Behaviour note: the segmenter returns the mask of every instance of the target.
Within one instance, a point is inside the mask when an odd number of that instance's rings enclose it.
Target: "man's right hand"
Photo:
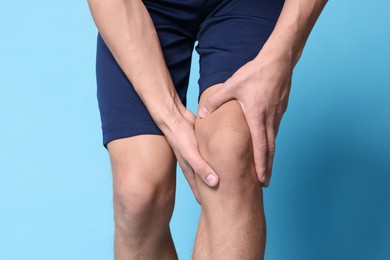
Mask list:
[[[195,181],[195,172],[210,186],[218,185],[218,178],[210,166],[202,159],[198,147],[194,128],[195,118],[194,114],[185,108],[178,97],[164,58],[162,50],[154,24],[142,0],[133,1],[109,0],[88,0],[93,18],[105,42],[119,65],[130,81],[156,123],[163,132],[172,148],[199,204],[200,200]]]
[[[199,204],[201,204],[201,202],[195,179],[195,174],[198,174],[203,181],[209,186],[214,187],[218,185],[219,179],[214,171],[203,159],[200,154],[195,133],[195,115],[189,110],[185,108],[181,101],[176,98],[176,104],[182,116],[182,120],[178,120],[172,125],[170,125],[169,130],[165,130],[164,133],[174,152],[180,166]]]

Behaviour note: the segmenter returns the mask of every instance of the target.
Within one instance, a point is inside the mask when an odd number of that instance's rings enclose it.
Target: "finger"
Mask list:
[[[221,105],[234,98],[233,94],[228,90],[230,89],[229,85],[223,84],[222,85],[218,87],[218,89],[207,97],[203,106],[199,109],[198,113],[200,118],[204,118],[205,117],[214,111],[221,106]]]
[[[184,175],[195,197],[198,203],[201,205],[200,194],[196,183],[195,174],[189,164],[183,163],[183,167],[181,163],[180,165],[181,167]]]
[[[275,116],[275,121],[274,119],[273,124],[275,131],[275,140],[279,131],[279,127],[281,123],[283,117],[286,110],[286,109],[283,104],[282,106],[277,108]]]
[[[267,152],[267,171],[266,180],[264,181],[264,185],[265,187],[269,186],[270,181],[272,173],[273,163],[275,152],[275,141],[276,137],[275,133],[275,129],[276,113],[275,114],[269,117],[267,121],[266,127],[267,143],[268,147]]]
[[[195,173],[199,175],[200,177],[208,186],[213,187],[218,185],[219,179],[217,175],[214,171],[203,159],[200,154],[201,153],[193,152],[189,157],[188,161]],[[197,151],[199,150],[194,150]]]
[[[276,140],[276,137],[279,131],[279,127],[282,119],[282,117],[277,117],[274,121],[275,137]]]
[[[263,185],[265,181],[267,173],[267,153],[268,147],[266,133],[264,117],[259,118],[261,119],[256,118],[254,121],[253,119],[247,120],[248,126],[250,130],[252,139],[254,160],[256,172],[259,180]]]

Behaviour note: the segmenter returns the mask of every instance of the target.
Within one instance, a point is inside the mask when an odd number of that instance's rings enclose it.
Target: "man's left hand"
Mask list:
[[[288,101],[291,85],[292,69],[293,71],[292,59],[274,55],[264,54],[260,53],[256,58],[247,63],[234,73],[221,87],[208,97],[203,107],[199,109],[199,116],[202,118],[213,112],[221,105],[230,100],[235,99],[240,103],[250,131],[254,150],[254,160],[256,172],[259,180],[265,188],[269,185],[272,171],[272,167],[275,151],[275,141],[276,137],[282,117],[287,108]]]

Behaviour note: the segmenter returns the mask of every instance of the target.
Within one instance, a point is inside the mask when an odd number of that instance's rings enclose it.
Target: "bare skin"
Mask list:
[[[197,147],[197,142],[194,129],[195,117],[192,112],[186,109],[178,96],[163,56],[162,49],[152,20],[146,8],[141,0],[88,0],[92,15],[100,33],[117,62],[131,82],[157,125],[163,132],[172,148],[179,163],[196,197],[198,198],[195,177],[197,173],[208,185],[213,186],[218,185],[218,177],[213,170],[202,158]]]
[[[238,101],[241,106],[252,137],[256,172],[259,180],[265,188],[269,185],[272,172],[272,168],[275,151],[275,141],[281,120],[287,108],[293,70],[299,59],[309,35],[327,0],[286,0],[279,18],[272,33],[256,57],[243,66],[230,77],[219,90],[210,95],[199,110],[200,118],[205,117],[227,101],[234,99]]]
[[[211,189],[200,177],[196,178],[202,208],[194,250],[193,259],[236,259],[240,257],[246,259],[263,259],[265,244],[265,219],[263,205],[262,189],[256,176],[253,160],[253,151],[250,133],[240,106],[237,101],[233,100],[224,104],[206,119],[196,118],[195,130],[202,157],[215,169],[220,178],[219,186]],[[140,135],[115,140],[108,143],[113,176],[115,230],[114,247],[116,259],[177,259],[169,228],[174,202],[176,162],[173,152],[164,136],[152,135]],[[204,91],[200,100],[200,105],[204,104],[206,98],[223,84],[217,84]]]
[[[173,212],[175,191],[176,161],[174,154],[165,137],[157,135],[140,135],[132,137],[119,139],[109,142],[107,146],[110,156],[113,179],[113,197],[115,226],[114,247],[115,260],[142,259],[177,259],[169,227],[169,222]]]
[[[184,107],[177,95],[164,60],[153,22],[141,0],[88,0],[94,20],[103,38],[119,65],[131,82],[164,136],[144,135],[114,140],[108,144],[113,174],[115,229],[115,259],[177,259],[169,228],[174,202],[176,157],[198,202],[203,206],[194,251],[194,259],[263,259],[265,243],[265,221],[263,209],[262,186],[269,186],[277,131],[283,114],[286,109],[291,82],[292,71],[299,58],[311,30],[327,0],[286,0],[281,15],[273,32],[256,58],[245,65],[223,84],[212,86],[201,95],[198,117]]]
[[[197,178],[197,185],[202,203],[202,207],[194,250],[193,259],[199,260],[216,259],[246,259],[251,260],[262,259],[264,255],[266,232],[262,190],[255,171],[252,142],[250,132],[240,105],[236,100],[231,100],[222,105],[206,119],[197,118],[195,128],[202,157],[213,167],[220,178],[219,185],[215,188],[211,188],[203,183],[200,178]],[[205,90],[201,97],[199,106],[203,105],[208,96],[224,85],[217,84]]]

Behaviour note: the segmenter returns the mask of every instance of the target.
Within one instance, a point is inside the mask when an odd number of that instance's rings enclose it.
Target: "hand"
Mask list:
[[[292,68],[292,62],[288,59],[281,58],[274,55],[264,55],[260,52],[258,56],[253,60],[247,63],[238,70],[217,90],[207,98],[204,106],[199,111],[199,116],[202,118],[213,112],[224,103],[232,99],[236,99],[240,103],[250,131],[253,143],[255,167],[258,178],[264,187],[269,186],[275,149],[275,140],[282,117],[287,108],[289,94],[291,86]]]
[[[195,178],[195,174],[198,174],[206,184],[212,187],[218,185],[219,179],[213,170],[203,159],[200,154],[195,133],[195,115],[189,110],[185,108],[178,97],[176,97],[175,102],[182,116],[182,119],[176,121],[175,125],[171,125],[169,131],[165,131],[164,133],[175,154],[181,168],[199,204],[201,204],[201,201]]]

